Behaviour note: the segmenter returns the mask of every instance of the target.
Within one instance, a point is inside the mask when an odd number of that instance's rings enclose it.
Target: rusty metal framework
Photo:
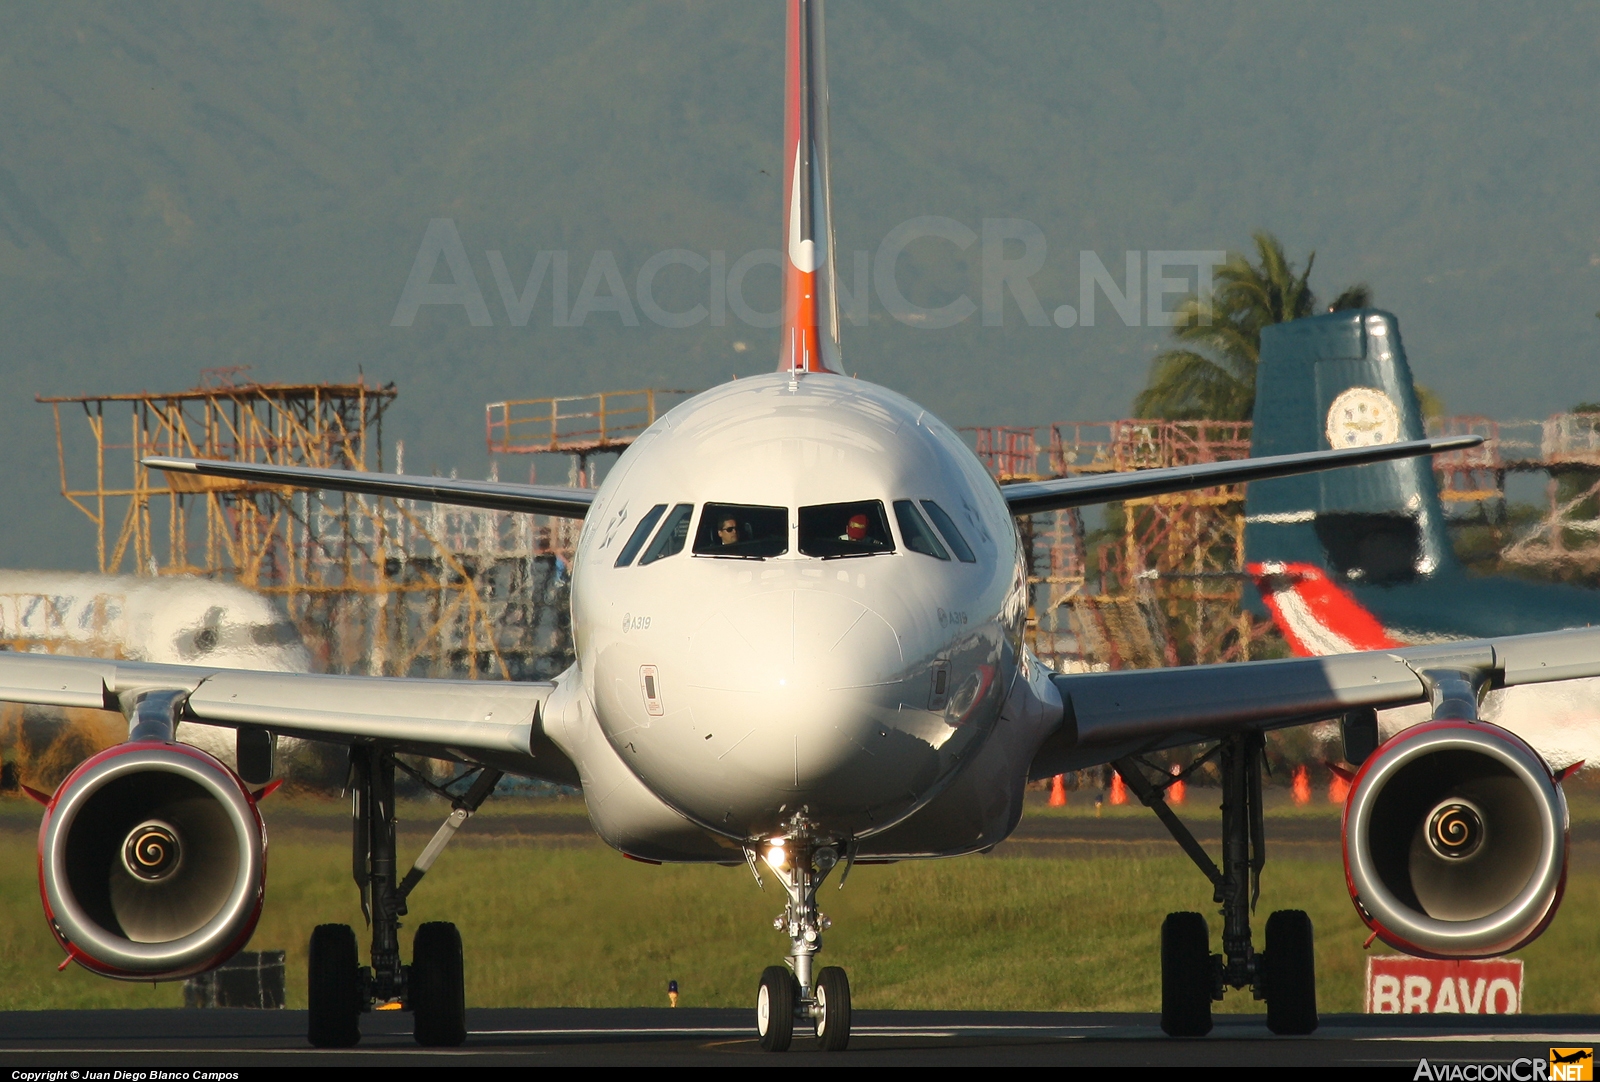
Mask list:
[[[582,471],[593,454],[620,453],[663,412],[696,392],[680,390],[649,388],[569,396],[500,401],[485,406],[486,443],[489,454],[557,454],[574,457]]]
[[[146,469],[140,459],[151,454],[360,469],[381,456],[381,417],[396,391],[365,384],[288,384],[234,383],[235,371],[208,370],[200,387],[175,393],[36,397],[53,408],[62,494],[95,524],[99,569],[102,573],[203,574],[223,572],[248,586],[303,579],[316,539],[282,529],[291,514],[280,490],[229,479],[177,476]],[[69,454],[62,407],[80,407],[92,441],[90,479],[79,480],[73,467],[83,465],[83,453]],[[165,523],[152,515],[165,510]]]
[[[547,537],[511,516],[489,512],[453,513],[430,506],[337,493],[310,493],[232,480],[167,474],[146,469],[140,460],[151,454],[365,470],[383,467],[382,416],[398,392],[366,383],[276,384],[248,381],[238,369],[205,372],[200,386],[182,392],[43,397],[55,415],[61,491],[95,526],[99,569],[103,574],[199,575],[230,580],[278,598],[326,671],[501,678],[544,672],[549,654],[564,650],[564,566]]]
[[[1538,521],[1509,543],[1499,556],[1502,562],[1560,576],[1593,577],[1600,569],[1600,412],[1567,412],[1551,416],[1542,422],[1520,422],[1496,425],[1484,432],[1487,442],[1477,450],[1493,464],[1484,474],[1492,479],[1495,487],[1485,494],[1486,501],[1497,500],[1503,510],[1506,474],[1540,472],[1547,475],[1545,508]]]
[[[1108,516],[1107,528],[1091,540],[1076,509],[1028,517],[1018,523],[1030,560],[1030,643],[1041,658],[1058,669],[1146,667],[1245,658],[1272,630],[1268,621],[1254,619],[1239,606],[1243,585],[1243,488],[1227,486],[1124,502]],[[1250,441],[1249,423],[1128,419],[1109,422],[1062,422],[1038,428],[990,427],[969,429],[976,453],[1001,482],[1162,467],[1248,457]]]
[[[1244,612],[1243,485],[1124,502],[1108,512],[1105,528],[1091,538],[1076,510],[1033,516],[1018,523],[1030,556],[1030,640],[1040,658],[1057,667],[1122,668],[1232,660],[1282,648],[1270,623]],[[1600,575],[1600,413],[1569,412],[1538,421],[1498,422],[1482,416],[1441,417],[1429,422],[1429,435],[1482,435],[1484,445],[1435,457],[1434,466],[1441,499],[1454,522],[1505,524],[1507,475],[1543,473],[1547,476],[1547,505],[1537,522],[1504,542],[1498,561],[1564,577]],[[1108,422],[1065,422],[1036,427],[992,426],[966,429],[979,456],[1000,482],[1180,465],[1248,457],[1250,423],[1127,419]]]
[[[498,472],[499,456],[516,456],[527,462],[528,483],[549,482],[552,466],[562,482],[577,487],[595,487],[602,481],[609,466],[657,417],[698,391],[648,388],[577,395],[500,401],[485,405],[486,448]],[[564,561],[570,559],[576,544],[580,524],[570,519],[536,517],[533,521]]]
[[[383,467],[382,418],[397,391],[365,383],[272,384],[249,381],[241,370],[212,370],[195,389],[172,393],[40,397],[54,410],[62,493],[95,525],[100,572],[222,577],[278,597],[329,671],[511,677],[549,676],[571,658],[566,592],[574,522],[150,472],[139,461],[154,454],[360,469]],[[1030,558],[1030,641],[1041,658],[1060,668],[1117,668],[1232,660],[1271,649],[1272,625],[1243,611],[1243,487],[1227,486],[1117,504],[1092,535],[1076,510],[1033,516],[1018,523]],[[1567,413],[1539,422],[1498,422],[1482,417],[1445,418],[1430,425],[1435,434],[1481,434],[1485,445],[1435,459],[1440,492],[1453,515],[1505,516],[1506,475],[1540,470],[1549,476],[1549,504],[1540,521],[1501,552],[1503,562],[1584,574],[1600,572],[1600,414]],[[967,428],[976,453],[1001,482],[1241,459],[1249,454],[1248,422],[1127,420]],[[492,402],[485,409],[486,446],[491,456],[522,456],[534,480],[542,457],[557,456],[569,484],[598,484],[607,463],[690,390],[643,389]],[[393,468],[404,471],[398,443]]]

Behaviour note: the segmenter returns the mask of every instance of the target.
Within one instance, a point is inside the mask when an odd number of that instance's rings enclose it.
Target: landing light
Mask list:
[[[787,855],[784,847],[781,843],[773,842],[765,854],[765,861],[775,870],[782,871],[787,864]]]

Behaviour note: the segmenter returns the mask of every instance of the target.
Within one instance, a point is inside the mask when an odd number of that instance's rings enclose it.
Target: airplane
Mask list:
[[[1245,566],[1256,588],[1256,610],[1269,613],[1296,655],[1309,656],[1526,633],[1600,624],[1600,594],[1585,587],[1469,573],[1454,554],[1435,477],[1425,461],[1412,459],[1357,471],[1257,482],[1246,491]],[[1266,455],[1420,437],[1425,430],[1396,315],[1369,308],[1337,312],[1268,327],[1262,333],[1251,454]],[[1490,692],[1482,705],[1483,717],[1515,732],[1553,763],[1600,762],[1600,727],[1593,723],[1600,700],[1600,680],[1575,681]],[[1380,732],[1387,736],[1428,718],[1425,709],[1409,707],[1379,712]]]
[[[1262,734],[1277,727],[1343,718],[1347,757],[1359,763],[1343,825],[1353,900],[1374,933],[1405,951],[1448,958],[1501,955],[1536,937],[1555,915],[1568,853],[1563,777],[1516,736],[1478,717],[1485,690],[1600,675],[1600,631],[1583,630],[1216,666],[1079,674],[1052,674],[1024,645],[1028,576],[1015,516],[1111,500],[1385,462],[1476,445],[1476,437],[1406,441],[1137,472],[998,485],[952,429],[900,393],[843,374],[834,291],[828,172],[828,114],[821,0],[787,0],[785,69],[784,320],[778,370],[704,391],[651,424],[595,491],[252,463],[151,457],[152,468],[582,519],[571,578],[575,664],[548,683],[500,683],[245,672],[221,667],[0,655],[0,700],[120,708],[129,718],[129,741],[84,762],[49,798],[39,838],[41,889],[49,926],[71,961],[114,979],[173,980],[217,965],[248,940],[260,912],[266,850],[257,803],[271,781],[277,733],[348,747],[355,859],[372,934],[365,965],[349,925],[321,924],[310,938],[308,1040],[321,1048],[356,1044],[363,1011],[397,1006],[412,1011],[416,1041],[430,1047],[466,1040],[462,939],[448,921],[420,925],[406,963],[399,938],[407,900],[453,835],[507,773],[580,785],[596,833],[633,860],[743,865],[783,887],[786,960],[763,971],[754,992],[759,1046],[780,1053],[808,1026],[826,1052],[849,1046],[852,989],[842,966],[818,966],[828,920],[816,904],[819,885],[859,864],[982,853],[1017,826],[1027,780],[1112,762],[1205,874],[1225,919],[1219,955],[1199,912],[1172,913],[1161,927],[1162,1028],[1175,1036],[1209,1033],[1212,1005],[1231,986],[1264,997],[1274,1033],[1308,1033],[1317,1026],[1312,926],[1304,911],[1272,913],[1259,950],[1252,939],[1252,891],[1262,869]],[[458,761],[449,817],[403,877],[395,850],[394,780],[404,752]],[[1155,749],[1198,744],[1220,767],[1224,793],[1222,863],[1214,862],[1162,799],[1173,778],[1143,761]],[[237,728],[238,771],[173,740],[174,724],[196,720]],[[1432,718],[1376,748],[1372,709],[1422,702]]]
[[[294,625],[261,594],[237,585],[190,576],[146,577],[28,569],[0,569],[0,643],[12,650],[87,654],[167,664],[196,663],[234,668],[303,673],[313,671],[311,656]],[[182,726],[180,738],[234,767],[234,737],[232,729],[187,723]]]

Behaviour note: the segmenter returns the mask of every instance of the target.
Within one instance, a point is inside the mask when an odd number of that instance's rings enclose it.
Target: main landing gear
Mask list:
[[[426,1047],[461,1046],[466,1038],[462,942],[457,928],[449,922],[421,923],[413,939],[411,965],[402,965],[399,944],[400,917],[407,913],[406,899],[462,823],[481,805],[501,778],[501,772],[483,769],[465,795],[458,797],[417,774],[384,748],[352,747],[349,786],[352,796],[353,872],[372,931],[371,966],[361,966],[355,934],[347,924],[324,924],[315,928],[309,945],[309,1041],[316,1047],[351,1047],[360,1040],[360,1014],[373,1010],[410,1010],[413,1015],[415,1040]],[[394,776],[397,766],[452,799],[453,811],[401,882],[396,882]]]
[[[787,1051],[792,1043],[796,1021],[812,1025],[820,1047],[827,1052],[847,1049],[851,1027],[851,998],[848,977],[841,967],[827,967],[814,971],[814,961],[822,946],[821,933],[832,924],[816,905],[816,891],[839,860],[838,845],[814,840],[802,814],[791,819],[789,833],[766,844],[759,857],[775,874],[788,895],[788,905],[774,921],[774,928],[787,933],[791,943],[787,965],[768,967],[762,975],[757,994],[757,1029],[761,1048],[771,1052]],[[748,850],[747,857],[760,882],[755,850]]]
[[[1260,733],[1229,735],[1180,775],[1168,777],[1152,767],[1162,780],[1151,782],[1139,757],[1120,758],[1114,764],[1131,789],[1156,813],[1191,859],[1211,881],[1223,920],[1222,954],[1210,954],[1207,922],[1199,912],[1169,913],[1161,929],[1162,997],[1161,1028],[1171,1036],[1201,1037],[1212,1029],[1211,1006],[1229,988],[1250,988],[1255,998],[1267,1000],[1267,1027],[1275,1034],[1309,1034],[1317,1028],[1313,932],[1309,916],[1299,909],[1275,912],[1268,918],[1263,952],[1253,949],[1250,918],[1259,895],[1259,879],[1265,860],[1261,783],[1264,741]],[[1222,830],[1223,863],[1220,870],[1164,800],[1165,789],[1216,755],[1223,779]]]

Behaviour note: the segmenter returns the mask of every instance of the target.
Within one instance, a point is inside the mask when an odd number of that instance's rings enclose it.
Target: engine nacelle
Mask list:
[[[133,980],[181,979],[220,965],[245,945],[255,928],[261,909],[265,877],[266,836],[252,797],[235,774],[208,754],[183,744],[144,742],[118,745],[86,761],[60,786],[47,808],[39,837],[40,886],[46,914],[54,935],[75,961],[104,976]]]
[[[1568,849],[1568,811],[1562,790],[1542,758],[1516,735],[1489,723],[1439,720],[1410,728],[1393,737],[1369,757],[1354,779],[1344,812],[1343,843],[1347,884],[1362,920],[1389,945],[1413,955],[1448,959],[1490,957],[1513,951],[1536,938],[1553,918],[1564,887]]]

